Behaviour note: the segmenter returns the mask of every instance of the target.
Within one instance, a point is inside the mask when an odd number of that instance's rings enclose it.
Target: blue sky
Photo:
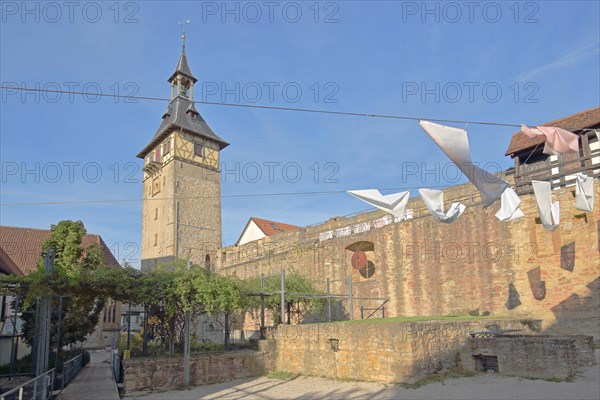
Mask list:
[[[70,9],[61,2],[1,2],[0,9],[0,79],[4,85],[162,97],[169,97],[168,78],[175,68],[180,52],[180,21],[191,20],[187,28],[187,56],[197,78],[196,100],[343,111],[535,125],[596,106],[600,103],[599,3],[595,1],[491,2],[426,2],[360,1],[318,2],[226,2],[176,1],[74,2]],[[237,171],[222,178],[223,241],[234,244],[249,217],[254,216],[305,226],[366,209],[364,204],[346,194],[240,197],[229,196],[264,193],[333,192],[351,189],[445,186],[455,183],[445,157],[414,121],[262,110],[201,104],[197,107],[214,131],[232,144],[222,152],[223,169]],[[62,219],[82,219],[90,232],[101,234],[120,260],[136,261],[141,234],[141,201],[47,205],[7,206],[13,203],[141,199],[141,161],[134,156],[153,137],[167,103],[162,101],[129,102],[93,96],[21,93],[3,89],[0,104],[1,224],[45,228]],[[473,160],[488,165],[491,171],[511,167],[511,158],[503,156],[514,128],[468,125]],[[417,174],[406,174],[417,166]]]

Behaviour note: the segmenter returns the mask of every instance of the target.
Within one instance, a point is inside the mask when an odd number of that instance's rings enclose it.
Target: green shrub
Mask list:
[[[90,362],[91,358],[90,353],[86,350],[84,350],[82,354],[83,356],[83,366],[87,365]]]
[[[190,347],[192,352],[206,352],[223,351],[224,349],[224,345],[222,344],[217,343],[209,341],[203,343],[193,342]]]

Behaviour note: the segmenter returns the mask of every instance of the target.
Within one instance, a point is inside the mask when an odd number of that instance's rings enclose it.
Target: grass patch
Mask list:
[[[377,323],[393,323],[410,322],[433,321],[454,321],[469,320],[492,319],[502,319],[502,317],[489,315],[490,316],[473,316],[466,314],[468,315],[458,315],[436,316],[409,316],[386,318],[364,319],[344,321],[339,321],[339,323],[349,324],[347,323],[362,324],[366,323],[370,324]]]
[[[416,389],[432,383],[439,382],[443,383],[444,379],[467,377],[471,377],[479,374],[476,372],[459,369],[453,369],[440,374],[430,375],[414,383],[410,384],[401,384],[402,387],[409,389]]]
[[[282,371],[273,371],[266,374],[266,378],[272,379],[283,380],[287,380],[292,378],[296,376],[296,375],[290,372]]]

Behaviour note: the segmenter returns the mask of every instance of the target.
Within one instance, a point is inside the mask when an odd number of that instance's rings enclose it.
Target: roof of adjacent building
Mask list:
[[[600,107],[596,107],[575,114],[542,124],[544,126],[552,126],[564,129],[574,133],[578,133],[584,129],[588,128],[592,128],[600,125]],[[545,136],[539,136],[532,138],[530,138],[520,131],[513,134],[508,148],[504,154],[514,156],[515,154],[539,145],[545,143]]]
[[[301,227],[293,225],[270,220],[262,219],[254,217],[251,217],[248,221],[241,234],[236,244],[239,244],[251,223],[254,222],[257,227],[261,230],[265,236],[270,236],[275,235],[282,232],[289,231],[302,228]]]
[[[221,150],[230,144],[214,133],[203,118],[196,110],[192,101],[180,95],[171,101],[163,117],[163,121],[152,139],[139,153],[136,157],[143,158],[154,148],[170,134],[174,130],[183,130],[196,135],[216,142]]]
[[[27,228],[6,226],[0,226],[0,263],[7,271],[12,265],[12,269],[17,268],[21,273],[16,275],[26,275],[36,271],[39,258],[41,254],[43,242],[50,238],[52,232],[48,229]],[[119,264],[106,244],[100,236],[95,234],[85,234],[82,239],[82,244],[85,249],[93,244],[100,245],[103,251],[104,261],[107,267],[119,267]]]
[[[0,273],[11,275],[18,275],[20,276],[24,274],[13,261],[6,253],[2,247],[0,247]]]
[[[252,217],[249,220],[254,222],[261,230],[266,236],[271,236],[282,232],[291,230],[300,229],[300,227],[295,225],[287,224],[275,221],[268,220]]]

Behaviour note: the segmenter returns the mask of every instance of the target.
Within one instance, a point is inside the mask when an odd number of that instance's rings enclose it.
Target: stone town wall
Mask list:
[[[271,358],[273,353],[269,347],[265,350],[254,351],[248,350],[190,355],[190,384],[194,386],[222,382],[240,378],[262,375],[266,370],[265,368],[273,365]],[[141,391],[174,389],[183,386],[183,355],[156,358],[148,357],[125,360],[124,367],[124,386],[127,393]]]
[[[285,371],[303,375],[321,376],[330,378],[393,383],[413,383],[430,375],[458,370],[478,371],[480,356],[497,356],[499,373],[503,375],[542,378],[566,378],[577,373],[581,367],[594,365],[593,341],[591,336],[558,336],[538,335],[542,321],[526,319],[472,319],[474,320],[364,323],[340,323],[285,325],[265,330],[267,340],[258,340],[258,351],[234,351],[191,355],[190,366],[190,385],[201,385],[260,375],[273,370]],[[127,393],[142,391],[175,389],[183,386],[183,356],[149,357],[126,360],[124,364],[124,385]],[[508,330],[513,333],[494,336],[480,336],[481,332],[491,329]]]
[[[574,376],[581,367],[594,365],[594,349],[592,337],[580,335],[566,336],[550,336],[546,335],[530,336],[503,335],[498,337],[476,338],[471,341],[472,355],[497,356],[500,374],[536,378],[558,378],[563,379]]]
[[[282,325],[273,333],[276,344],[276,366],[278,370],[307,375],[323,376],[329,378],[374,381],[394,383],[413,383],[429,375],[450,370],[476,371],[477,367],[476,356],[486,351],[483,345],[488,345],[486,355],[498,356],[500,373],[506,375],[528,376],[547,378],[556,377],[563,378],[576,371],[579,367],[592,365],[593,355],[592,338],[579,336],[551,337],[534,335],[540,328],[540,321],[511,319],[501,320],[482,319],[461,321],[433,321],[409,323],[339,323],[292,325]],[[504,329],[518,329],[518,337],[498,337],[493,343],[471,338],[470,332],[484,329],[493,323]]]
[[[404,316],[452,315],[489,311],[493,316],[538,318],[543,320],[543,328],[548,333],[592,335],[600,340],[600,317],[597,311],[600,307],[600,201],[597,196],[593,213],[585,213],[574,209],[574,186],[553,191],[553,199],[560,201],[561,225],[552,233],[542,228],[533,194],[521,196],[524,218],[510,222],[499,222],[494,215],[500,204],[483,209],[478,194],[472,185],[466,184],[444,190],[446,203],[461,200],[468,208],[454,224],[443,224],[431,217],[419,198],[410,199],[408,206],[409,220],[397,221],[380,210],[345,217],[333,218],[321,224],[283,233],[245,244],[221,249],[217,270],[224,274],[234,274],[243,279],[259,275],[279,274],[281,269],[302,274],[315,281],[318,287],[324,291],[326,279],[331,279],[331,293],[347,294],[351,277],[354,298],[390,298],[385,307],[385,317]],[[351,246],[364,250],[372,265],[369,270],[359,271],[351,266]],[[371,308],[381,305],[382,301],[355,300],[353,304],[354,318],[360,318],[360,307]],[[341,302],[347,319],[349,310],[347,302]],[[600,184],[596,180],[595,189],[598,195]]]

